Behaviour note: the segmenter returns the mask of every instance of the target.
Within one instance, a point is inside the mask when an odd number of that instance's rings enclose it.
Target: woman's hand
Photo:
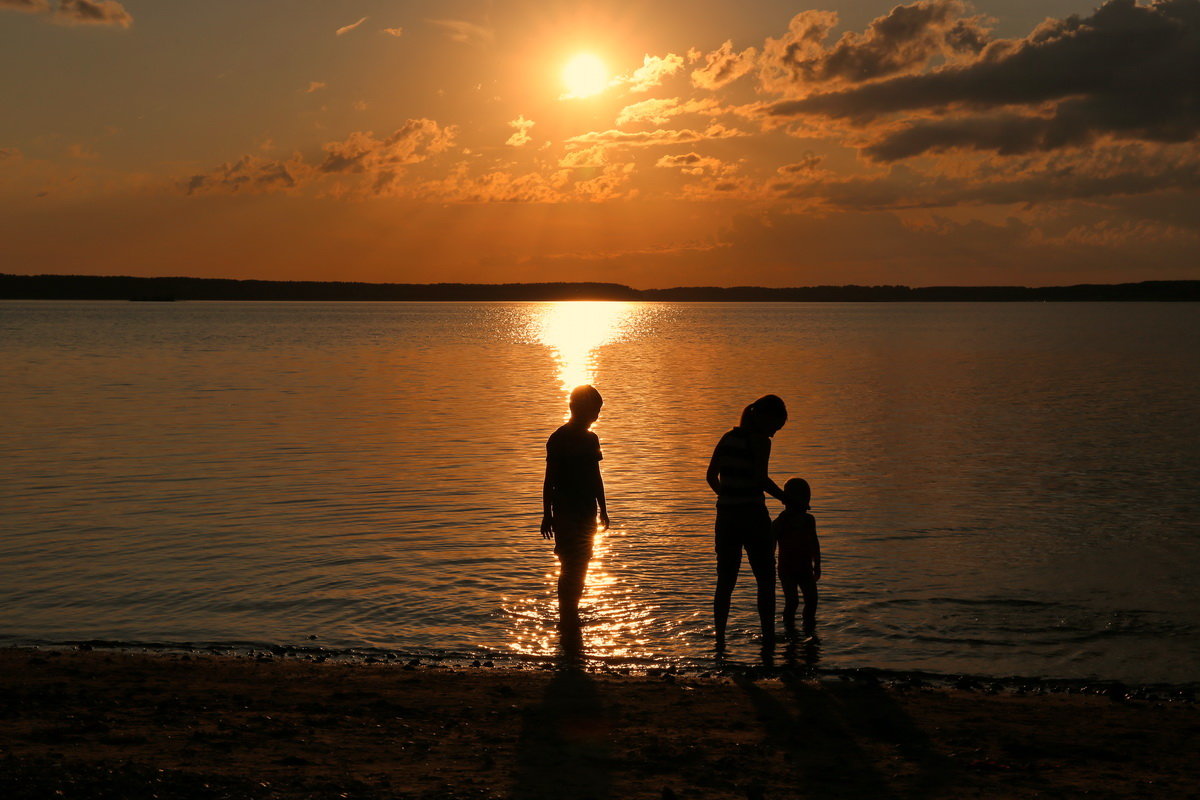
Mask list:
[[[601,510],[599,513],[599,519],[601,527],[601,530],[606,530],[610,527],[610,523],[608,515],[606,510]]]
[[[544,539],[551,540],[554,538],[552,519],[551,515],[544,515],[541,524],[540,531]]]

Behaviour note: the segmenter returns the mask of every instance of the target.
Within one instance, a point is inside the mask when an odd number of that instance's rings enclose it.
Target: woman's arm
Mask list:
[[[782,502],[784,498],[783,490],[769,477],[768,471],[771,445],[771,440],[765,437],[761,440],[751,439],[751,450],[756,478],[764,491]]]
[[[713,492],[719,494],[720,481],[719,480],[719,469],[717,465],[717,453],[719,449],[719,445],[715,448],[706,472],[706,480]]]

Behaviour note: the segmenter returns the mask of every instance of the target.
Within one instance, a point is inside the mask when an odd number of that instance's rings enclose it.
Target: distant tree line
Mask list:
[[[1039,287],[1001,286],[947,286],[913,287],[894,285],[863,286],[857,285],[778,288],[749,286],[727,287],[683,287],[641,290],[614,283],[516,283],[494,284],[443,283],[427,284],[244,280],[200,278],[62,275],[20,275],[0,273],[0,299],[187,300],[305,301],[475,301],[618,300],[742,302],[1029,301],[1200,301],[1200,281],[1191,280]]]

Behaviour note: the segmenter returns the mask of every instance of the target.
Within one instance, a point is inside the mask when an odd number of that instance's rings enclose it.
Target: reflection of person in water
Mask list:
[[[817,584],[821,577],[821,553],[813,516],[809,513],[811,494],[809,483],[801,478],[792,478],[784,484],[785,508],[774,521],[773,530],[778,546],[778,573],[785,598],[784,611],[785,629],[790,636],[795,634],[795,619],[801,593],[804,601],[802,616],[804,634],[815,638],[815,615],[818,601]]]
[[[715,546],[717,557],[717,582],[714,600],[714,618],[718,648],[724,648],[725,632],[732,595],[739,574],[744,547],[757,584],[757,602],[764,647],[774,644],[775,576],[774,542],[770,517],[765,504],[764,491],[782,501],[783,492],[768,475],[771,438],[786,422],[787,414],[784,402],[777,395],[766,395],[745,408],[738,426],[725,433],[717,444],[707,471],[706,480],[717,496],[717,513],[715,531]]]
[[[543,538],[555,540],[555,552],[560,562],[558,585],[560,624],[563,628],[577,629],[579,623],[578,608],[593,547],[593,541],[597,526],[597,508],[600,524],[607,528],[609,523],[599,462],[602,458],[598,437],[589,428],[599,415],[603,401],[599,392],[590,385],[575,387],[570,396],[570,420],[555,431],[547,440],[547,457],[543,496],[544,515],[540,526]]]

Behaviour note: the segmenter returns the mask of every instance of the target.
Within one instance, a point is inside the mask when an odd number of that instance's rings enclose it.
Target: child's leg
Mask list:
[[[805,577],[798,583],[803,594],[804,604],[802,615],[805,632],[811,635],[815,629],[815,617],[818,601],[818,596],[816,580],[810,575]]]
[[[795,630],[795,622],[796,612],[799,605],[799,595],[798,584],[794,577],[781,572],[780,580],[785,600],[783,614],[785,628],[790,633]]]
[[[579,617],[578,612],[579,604],[584,588],[589,561],[586,557],[572,556],[560,556],[560,573],[557,586],[559,602],[560,620],[563,624],[577,624]]]

